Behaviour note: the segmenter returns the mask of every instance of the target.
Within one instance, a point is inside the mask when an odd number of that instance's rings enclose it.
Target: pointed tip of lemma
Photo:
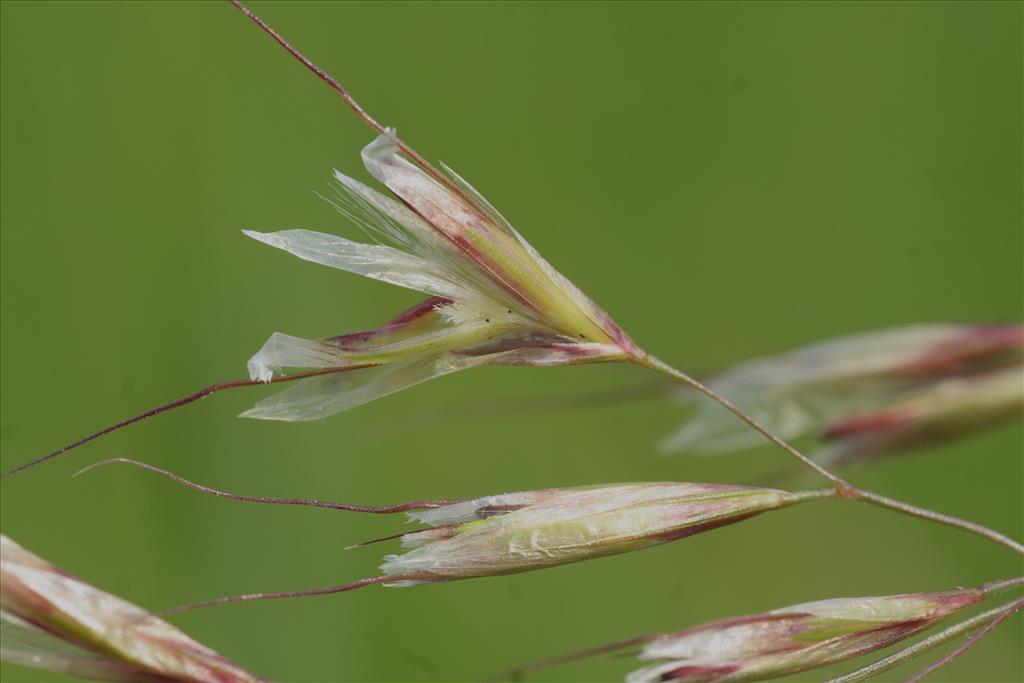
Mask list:
[[[250,229],[241,229],[242,234],[257,241],[266,243],[268,241],[269,233],[265,233],[258,231]]]

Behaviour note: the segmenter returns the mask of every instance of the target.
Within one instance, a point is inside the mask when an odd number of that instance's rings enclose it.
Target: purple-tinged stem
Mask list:
[[[960,646],[937,661],[905,680],[904,683],[918,683],[931,674],[954,660],[972,647],[994,630],[997,626],[1024,607],[1024,600],[1018,600],[1007,608],[999,615],[991,621],[981,630]]]
[[[16,467],[0,475],[0,479],[6,478],[27,469],[43,463],[105,435],[130,425],[197,401],[224,390],[235,388],[300,380],[309,377],[337,373],[370,367],[372,365],[354,365],[349,366],[316,370],[285,376],[275,377],[265,382],[258,380],[236,380],[217,383],[184,397],[149,410],[119,422],[65,446],[57,450]]]
[[[238,0],[227,0],[258,26],[291,55],[341,96],[344,102],[369,126],[378,133],[384,133],[386,129],[363,109],[351,95],[339,82],[309,59]],[[535,308],[534,304],[509,283],[509,278],[504,274],[502,265],[484,257],[471,243],[460,237],[441,232],[443,236],[454,243],[459,250],[473,254],[472,260],[489,273],[492,278],[502,284],[508,292],[526,306]],[[393,139],[400,151],[450,191],[463,198],[471,205],[476,206],[476,200],[428,161],[394,134]],[[417,209],[404,200],[399,199],[410,210],[424,218]],[[481,218],[488,219],[482,213]]]
[[[268,592],[244,594],[211,599],[182,605],[157,612],[158,616],[165,617],[195,610],[235,603],[301,597],[318,596],[346,592],[367,586],[383,583],[411,580],[424,580],[426,575],[416,574],[408,575],[384,575],[366,578],[350,583],[341,585],[309,589],[279,592]]]
[[[314,63],[238,0],[227,0],[258,26],[283,48],[331,88],[338,93],[346,104],[374,131],[381,134],[385,132],[385,128],[368,113],[337,80]],[[462,196],[462,191],[456,186],[448,178],[408,145],[396,137],[395,142],[402,152],[436,179],[450,189]]]
[[[95,468],[114,463],[129,464],[161,475],[178,483],[204,493],[237,501],[281,505],[292,505],[377,514],[391,514],[415,510],[435,508],[459,502],[459,500],[417,500],[389,506],[366,506],[303,498],[283,498],[241,495],[222,491],[187,479],[179,475],[152,465],[128,458],[119,457],[101,461],[88,466],[76,472],[74,476],[78,476]]]

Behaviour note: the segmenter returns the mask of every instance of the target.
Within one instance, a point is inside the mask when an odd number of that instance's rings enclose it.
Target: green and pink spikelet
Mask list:
[[[128,463],[162,475],[203,493],[245,502],[282,505],[296,505],[374,514],[408,513],[409,520],[429,525],[426,529],[415,530],[365,542],[352,548],[400,538],[405,553],[385,556],[380,575],[337,586],[276,593],[258,593],[210,600],[182,606],[179,611],[233,602],[340,593],[375,584],[404,586],[519,573],[643,549],[745,520],[756,515],[811,500],[836,496],[834,489],[791,492],[776,489],[720,484],[662,482],[599,485],[515,492],[464,500],[420,500],[388,506],[374,507],[314,499],[258,497],[230,493],[199,484],[162,469],[132,460],[121,458],[96,463],[88,469],[114,462]]]
[[[715,484],[672,483],[639,483],[542,490],[482,498],[410,514],[411,519],[433,525],[430,529],[403,534],[401,543],[410,550],[405,554],[388,556],[381,568],[385,575],[422,576],[401,585],[515,573],[647,548],[746,519],[760,513],[789,506],[805,500],[831,495],[827,492],[792,493],[779,490]]]
[[[860,413],[829,425],[823,435],[827,443],[815,458],[821,463],[831,465],[946,442],[1021,417],[1024,413],[1024,374],[1019,367],[1011,367],[965,377],[950,377],[892,401],[878,405],[873,411]]]
[[[1024,412],[1024,325],[1001,325],[932,324],[911,326],[834,339],[775,356],[745,362],[709,377],[710,388],[731,398],[740,408],[785,440],[813,436],[826,444],[820,456],[829,462],[916,446],[955,437],[1019,416]],[[662,441],[662,448],[712,454],[733,451],[757,445],[759,437],[719,407],[702,401],[693,416],[675,433]],[[679,389],[676,396],[688,404],[697,397],[692,391]]]
[[[734,618],[708,623],[678,633],[654,637],[643,649],[638,657],[657,662],[627,676],[628,683],[645,683],[659,681],[678,681],[682,683],[731,683],[769,679],[814,669],[886,647],[931,627],[950,616],[981,601],[987,596],[983,589],[958,589],[948,591],[888,596],[832,599],[786,607],[762,614]]]
[[[362,151],[367,170],[394,194],[394,199],[336,172],[340,193],[339,209],[383,243],[359,244],[341,237],[301,229],[272,233],[245,232],[251,237],[304,259],[425,293],[431,297],[379,329],[312,341],[276,332],[248,363],[251,379],[269,382],[287,369],[313,370],[352,369],[352,373],[313,376],[242,414],[247,417],[284,420],[315,420],[437,376],[484,364],[545,366],[624,360],[640,352],[611,318],[554,268],[471,187],[449,169],[449,178],[437,179],[402,157],[393,132],[388,130]]]

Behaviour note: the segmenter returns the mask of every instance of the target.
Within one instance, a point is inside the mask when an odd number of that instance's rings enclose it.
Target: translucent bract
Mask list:
[[[813,435],[824,441],[840,439],[853,431],[844,425],[885,430],[931,414],[943,416],[949,426],[957,422],[956,414],[961,408],[965,418],[959,422],[963,432],[1020,414],[1024,393],[1024,325],[988,326],[936,324],[911,326],[831,340],[772,357],[745,362],[709,377],[707,383],[711,388],[730,399],[753,418],[786,440]],[[719,406],[701,400],[694,415],[675,433],[662,441],[662,448],[671,451],[683,450],[701,453],[722,453],[759,445],[759,436]],[[686,402],[698,400],[693,392],[682,390],[677,395]],[[912,445],[913,440],[893,436],[890,444]]]
[[[432,378],[482,364],[546,366],[621,360],[638,350],[612,319],[538,254],[474,189],[453,173],[445,184],[401,157],[390,130],[364,149],[363,158],[367,170],[398,198],[392,199],[342,174],[336,173],[341,193],[340,209],[382,243],[366,244],[302,229],[265,234],[247,231],[248,236],[307,260],[426,293],[430,298],[377,329],[311,341],[276,332],[249,362],[250,377],[267,382],[287,369],[313,370],[346,369],[344,373],[302,379],[299,384],[265,401],[242,415],[261,419],[308,420],[326,416]]]
[[[669,483],[641,483],[544,490],[501,495],[466,501],[409,515],[412,519],[434,525],[431,529],[404,534],[402,540],[406,554],[387,556],[381,570],[387,575],[423,577],[395,582],[400,585],[515,573],[637,550],[734,523],[769,510],[785,507],[821,494],[813,493],[791,493],[779,490],[714,484]]]
[[[639,658],[658,662],[626,677],[630,683],[677,681],[688,683],[730,683],[768,679],[792,674],[823,666],[886,647],[932,626],[951,615],[982,600],[985,594],[976,588],[889,596],[833,599],[791,606],[762,614],[727,619],[698,626],[679,633],[658,637],[645,646]]]

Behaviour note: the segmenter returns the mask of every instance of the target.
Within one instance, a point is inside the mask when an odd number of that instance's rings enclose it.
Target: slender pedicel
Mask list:
[[[238,0],[227,0],[258,26],[290,54],[340,95],[344,102],[372,129],[379,134],[385,132],[385,127],[375,120],[348,92],[338,81],[310,60],[273,29]],[[402,152],[419,165],[437,180],[453,189],[457,189],[450,179],[438,170],[423,157],[401,140],[396,138],[396,142]]]

